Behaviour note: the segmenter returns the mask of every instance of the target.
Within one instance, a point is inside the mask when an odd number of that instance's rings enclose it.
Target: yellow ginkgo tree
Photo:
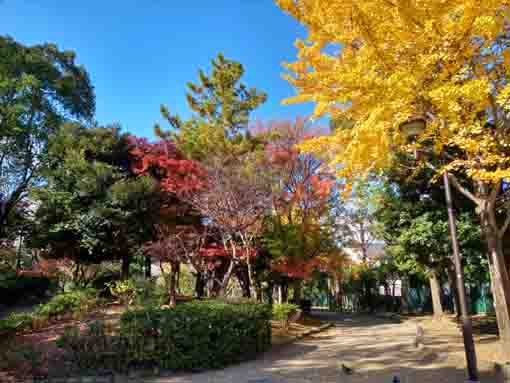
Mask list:
[[[277,0],[278,5],[306,26],[309,34],[306,40],[295,42],[298,49],[297,61],[286,65],[290,73],[285,77],[297,90],[297,95],[285,102],[316,102],[315,115],[356,122],[351,128],[334,130],[334,134],[308,141],[302,147],[309,151],[325,155],[341,176],[350,179],[389,167],[395,159],[394,153],[427,146],[441,162],[437,174],[450,170],[452,184],[474,202],[480,215],[487,246],[499,328],[504,347],[510,354],[510,282],[502,248],[502,238],[510,223],[510,209],[497,207],[510,174],[510,0]],[[403,124],[418,118],[425,120],[427,126],[410,146],[407,132],[402,129]]]

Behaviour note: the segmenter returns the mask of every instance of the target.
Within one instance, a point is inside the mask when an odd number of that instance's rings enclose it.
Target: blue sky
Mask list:
[[[77,53],[78,62],[86,67],[96,88],[97,106],[97,119],[100,123],[119,122],[126,130],[139,135],[151,136],[154,123],[161,120],[159,106],[163,103],[183,117],[190,115],[185,100],[185,82],[197,80],[198,68],[208,68],[210,60],[219,52],[244,64],[246,71],[244,82],[267,92],[269,101],[253,113],[253,118],[267,119],[288,118],[311,113],[313,106],[309,104],[282,106],[281,99],[294,94],[292,87],[281,78],[282,62],[294,60],[296,53],[293,44],[296,38],[305,36],[305,31],[295,20],[281,11],[272,0],[104,0],[72,1],[50,0],[0,0],[0,34],[7,34],[26,44],[53,42],[61,48],[72,49]]]

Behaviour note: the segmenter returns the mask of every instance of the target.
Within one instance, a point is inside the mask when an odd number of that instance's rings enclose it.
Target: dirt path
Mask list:
[[[466,382],[463,355],[457,344],[450,344],[441,337],[430,334],[425,336],[426,346],[422,349],[415,348],[413,341],[417,325],[411,321],[397,323],[386,320],[359,316],[321,314],[334,322],[335,326],[328,331],[270,352],[256,360],[225,369],[198,374],[185,374],[177,376],[147,379],[143,381],[157,383],[198,383],[227,382],[246,383],[315,382],[344,382],[391,383],[397,375],[402,383],[445,383]],[[492,367],[489,363],[481,362],[480,367],[481,372],[480,381],[486,383],[496,382],[489,372]],[[353,375],[346,375],[342,370],[342,363],[354,370]]]

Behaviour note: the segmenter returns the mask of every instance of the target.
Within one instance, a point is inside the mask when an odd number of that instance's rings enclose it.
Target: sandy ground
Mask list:
[[[445,383],[466,382],[464,355],[459,331],[453,323],[435,324],[429,320],[419,319],[425,329],[425,346],[417,349],[414,344],[417,323],[415,319],[399,322],[366,316],[355,316],[323,313],[323,319],[335,321],[335,326],[329,330],[287,346],[283,346],[263,355],[259,359],[218,371],[211,371],[200,374],[186,374],[142,380],[146,382],[171,383],[200,383],[223,382],[256,383],[303,382],[344,382],[391,383],[396,375],[402,383]],[[493,361],[479,357],[480,382],[496,382],[493,374]],[[352,375],[346,374],[342,368],[343,364],[353,369]]]

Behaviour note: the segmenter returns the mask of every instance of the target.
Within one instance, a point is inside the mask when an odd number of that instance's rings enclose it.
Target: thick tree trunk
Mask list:
[[[228,269],[224,275],[218,289],[212,291],[212,295],[215,296],[223,296],[226,294],[228,285],[229,282],[234,269],[235,263],[233,259],[231,259],[230,262]]]
[[[169,284],[168,282],[169,290],[169,306],[171,307],[175,307],[176,305],[176,288],[177,272],[179,265],[176,263],[171,262],[170,264],[171,268],[169,278]]]
[[[19,240],[18,247],[16,255],[17,258],[16,263],[16,275],[18,275],[21,269],[21,257],[22,249],[23,237],[20,237]]]
[[[181,294],[180,282],[181,270],[181,263],[179,262],[177,266],[176,273],[176,288],[175,286],[176,292],[177,294]]]
[[[401,313],[405,314],[409,313],[409,295],[408,280],[407,276],[403,276],[401,279],[401,305],[400,309]]]
[[[198,271],[196,275],[195,288],[195,296],[198,298],[203,298],[205,295],[205,289],[206,285],[203,274],[199,272]]]
[[[152,260],[150,256],[146,255],[144,261],[145,259],[145,277],[146,279],[150,279],[151,277],[151,270]]]
[[[299,305],[301,301],[302,285],[302,280],[300,279],[296,279],[293,284],[293,297],[292,299],[294,303]]]
[[[287,303],[288,301],[288,282],[286,281],[282,283],[281,288],[282,289],[281,292],[282,296],[281,294],[282,303]]]
[[[487,235],[488,255],[491,274],[491,284],[498,325],[500,339],[502,348],[506,358],[510,358],[510,282],[503,255],[501,239],[487,229]]]
[[[459,309],[460,305],[456,280],[455,269],[454,271],[453,266],[449,266],[447,269],[448,277],[448,281],[453,300],[454,307],[454,311],[458,319],[459,317],[460,319],[460,311]]]
[[[125,280],[129,279],[130,275],[130,267],[131,257],[128,255],[123,255],[121,259],[121,280]]]
[[[250,283],[250,279],[249,277],[247,268],[243,267],[237,267],[235,271],[235,274],[238,280],[240,286],[242,290],[243,297],[246,298],[251,298]]]
[[[341,280],[339,276],[335,274],[333,278],[334,290],[334,294],[335,310],[343,311],[342,292],[342,287]]]
[[[441,290],[439,281],[437,277],[437,274],[435,270],[429,270],[429,280],[431,292],[433,307],[433,315],[434,319],[439,320],[443,317],[443,311],[441,303]]]

